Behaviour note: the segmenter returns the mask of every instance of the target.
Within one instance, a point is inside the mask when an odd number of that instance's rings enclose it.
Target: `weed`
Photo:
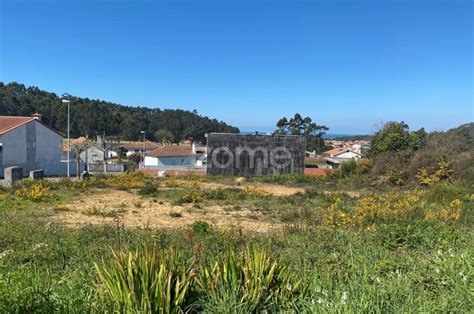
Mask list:
[[[174,212],[170,212],[169,215],[171,217],[175,218],[179,218],[183,217],[182,213],[180,212],[172,211]]]

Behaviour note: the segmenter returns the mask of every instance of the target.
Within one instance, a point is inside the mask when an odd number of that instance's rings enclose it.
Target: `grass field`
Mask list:
[[[474,189],[472,184],[459,182],[439,183],[429,187],[375,188],[353,179],[319,178],[300,176],[265,177],[248,180],[229,178],[186,177],[180,179],[147,177],[136,173],[113,177],[99,177],[80,182],[25,182],[13,188],[0,190],[0,312],[158,312],[259,312],[263,311],[352,312],[470,312],[474,307]]]

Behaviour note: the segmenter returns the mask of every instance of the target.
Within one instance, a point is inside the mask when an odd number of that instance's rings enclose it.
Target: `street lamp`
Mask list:
[[[68,141],[67,158],[67,177],[70,178],[70,148],[71,150],[70,143],[70,100],[63,99],[62,102],[63,104],[67,104],[67,137]]]
[[[145,168],[145,134],[146,134],[144,130],[143,130],[139,133],[143,134],[143,168]]]

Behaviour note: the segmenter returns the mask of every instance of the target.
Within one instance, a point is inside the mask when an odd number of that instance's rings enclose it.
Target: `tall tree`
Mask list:
[[[311,151],[315,150],[317,154],[323,152],[326,148],[324,141],[323,136],[327,130],[329,130],[328,126],[315,124],[310,117],[303,118],[298,112],[293,117],[288,120],[285,116],[276,123],[277,129],[273,134],[280,135],[301,135],[306,137],[307,141],[307,150]]]

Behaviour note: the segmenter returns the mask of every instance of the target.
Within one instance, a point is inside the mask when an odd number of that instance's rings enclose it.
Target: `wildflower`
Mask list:
[[[317,302],[318,304],[322,304],[323,300],[320,298],[318,298]]]
[[[12,251],[14,250],[10,249],[5,251],[1,253],[0,254],[0,260],[4,258],[10,254],[14,252]]]
[[[342,304],[346,304],[347,299],[348,301],[349,293],[346,291],[342,293],[341,298],[341,302]]]
[[[381,283],[381,279],[378,277],[375,278],[377,283]]]
[[[438,267],[437,269],[436,267],[435,272],[439,274],[440,273],[440,269]]]
[[[437,255],[441,256],[443,253],[441,249],[438,249],[437,254]]]

